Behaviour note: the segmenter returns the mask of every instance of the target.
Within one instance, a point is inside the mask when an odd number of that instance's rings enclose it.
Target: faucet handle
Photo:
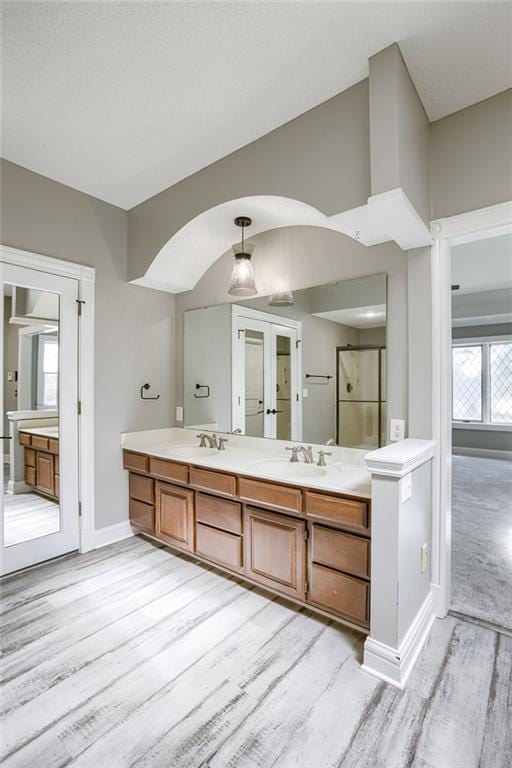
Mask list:
[[[228,438],[222,436],[218,438],[218,443],[217,450],[220,451],[224,451],[225,449],[225,445],[228,441]]]
[[[205,433],[201,433],[196,435],[196,438],[200,439],[200,447],[206,447],[206,437]]]
[[[298,453],[300,449],[300,446],[286,446],[285,450],[293,452],[290,461],[295,463],[299,461],[298,457]]]
[[[326,466],[325,457],[326,456],[330,456],[333,454],[330,452],[325,451],[322,449],[320,449],[318,459],[317,466],[324,467]]]

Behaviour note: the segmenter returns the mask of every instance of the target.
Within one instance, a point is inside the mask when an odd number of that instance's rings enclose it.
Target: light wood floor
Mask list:
[[[512,638],[451,617],[437,623],[404,693],[362,672],[359,667],[363,636],[297,608],[159,546],[137,537],[85,555],[73,555],[3,580],[2,688],[2,753],[4,768],[121,767],[297,768],[507,768],[512,749],[510,731]]]
[[[10,494],[4,493],[4,539],[5,547],[58,532],[60,528],[60,513],[59,504],[33,492],[18,494]]]

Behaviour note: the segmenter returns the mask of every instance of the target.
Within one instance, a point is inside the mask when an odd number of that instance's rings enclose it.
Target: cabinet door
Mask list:
[[[175,546],[187,551],[193,551],[194,547],[194,491],[166,483],[156,482],[156,527],[157,536]]]
[[[305,525],[304,521],[246,506],[244,514],[245,550],[245,573],[252,579],[288,595],[303,600],[305,584]]]
[[[41,491],[53,495],[54,493],[54,455],[38,452],[37,455],[37,488]]]

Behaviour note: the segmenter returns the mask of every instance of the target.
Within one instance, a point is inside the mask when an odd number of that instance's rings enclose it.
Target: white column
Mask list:
[[[366,462],[372,477],[371,604],[370,634],[365,642],[363,669],[398,687],[403,687],[427,636],[434,618],[432,603],[430,555],[432,531],[432,462],[436,442],[429,440],[407,439],[390,445],[366,455]]]

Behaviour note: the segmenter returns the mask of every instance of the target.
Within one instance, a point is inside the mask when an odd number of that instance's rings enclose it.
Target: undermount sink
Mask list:
[[[274,460],[266,460],[253,462],[253,466],[259,471],[265,474],[285,479],[294,479],[318,477],[325,475],[327,469],[311,464],[307,464],[303,462],[293,462],[283,459],[278,459]]]
[[[219,452],[215,449],[207,446],[203,447],[195,445],[184,445],[180,446],[174,446],[169,449],[173,454],[185,458],[204,457],[214,455]]]

